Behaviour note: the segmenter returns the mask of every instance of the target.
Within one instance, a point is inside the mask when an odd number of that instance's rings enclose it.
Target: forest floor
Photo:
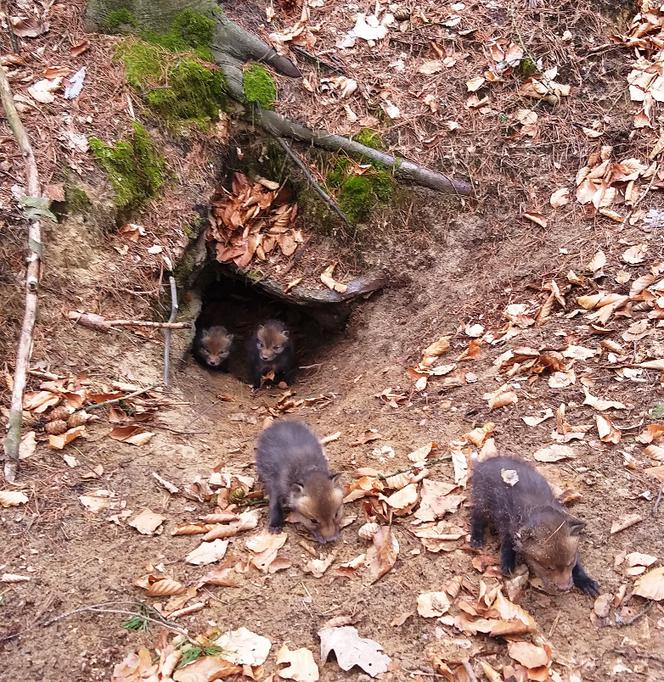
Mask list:
[[[323,680],[364,679],[358,667],[343,673],[334,660],[320,661],[320,628],[352,625],[391,658],[384,680],[664,680],[664,544],[659,494],[664,478],[664,258],[660,118],[648,89],[657,85],[640,73],[647,105],[631,100],[627,74],[655,57],[664,17],[655,10],[633,25],[653,24],[637,39],[631,23],[639,8],[625,2],[605,16],[563,1],[553,9],[504,0],[391,6],[384,39],[342,47],[359,11],[371,16],[377,4],[310,1],[307,20],[280,2],[268,27],[264,4],[224,3],[228,15],[264,36],[299,24],[304,48],[340,65],[359,87],[345,98],[308,62],[301,62],[306,81],[280,82],[280,111],[345,134],[376,126],[389,149],[445,172],[471,175],[478,194],[462,203],[415,189],[401,205],[380,211],[360,240],[342,246],[336,279],[344,279],[361,264],[385,266],[393,284],[354,308],[345,331],[307,352],[294,387],[253,390],[233,375],[208,372],[189,357],[186,334],[174,331],[175,364],[170,388],[155,388],[112,409],[92,410],[84,434],[61,449],[47,446],[44,418],[55,402],[79,406],[161,384],[162,333],[87,330],[66,318],[73,309],[133,320],[166,314],[161,292],[162,257],[184,244],[183,218],[213,193],[220,170],[214,145],[194,137],[181,150],[163,145],[176,181],[135,220],[146,234],[134,242],[104,226],[66,221],[46,234],[44,283],[30,379],[28,427],[36,436],[36,449],[27,442],[17,487],[0,486],[0,668],[15,680],[109,680],[163,679],[170,638],[184,630],[203,645],[242,626],[272,642],[267,660],[242,671],[264,681],[277,674],[280,647],[311,650]],[[49,9],[50,32],[21,40],[22,63],[7,61],[10,45],[1,45],[45,185],[60,182],[59,169],[69,165],[94,187],[100,174],[73,134],[114,139],[129,127],[128,91],[112,58],[113,37],[84,34],[81,3],[55,3]],[[345,505],[353,519],[335,545],[318,547],[292,524],[274,562],[250,550],[264,539],[265,508],[243,516],[249,527],[230,536],[221,562],[198,567],[184,561],[202,537],[172,533],[229,502],[242,504],[234,489],[252,484],[254,443],[265,422],[283,416],[305,420],[323,438],[331,464],[360,498]],[[553,595],[497,576],[497,543],[478,554],[467,543],[469,472],[476,457],[499,451],[534,461],[586,525],[579,547],[585,566],[601,587],[598,601],[574,591]],[[24,231],[11,188],[22,183],[23,165],[4,120],[0,120],[0,313],[4,414],[9,404],[13,352],[22,310],[21,265]],[[72,72],[85,63],[89,72],[79,100],[35,104],[25,90],[52,65]],[[531,54],[540,73],[558,67],[531,98],[508,56]],[[399,554],[357,534],[366,520],[389,526]],[[176,596],[147,596],[145,587],[166,577],[178,581]],[[326,266],[304,224],[312,278]],[[178,681],[222,678],[186,665],[172,675]],[[144,535],[129,523],[145,508],[158,525]],[[424,499],[435,507],[436,524],[418,522]],[[513,606],[509,615],[493,601],[500,585]],[[427,481],[448,485],[434,502],[428,496]],[[430,465],[407,456],[420,447],[429,452]],[[436,353],[423,362],[422,351],[443,337]],[[480,634],[502,622],[505,637]],[[200,581],[212,568],[221,587]],[[295,679],[313,679],[300,661]],[[88,40],[89,49],[73,57],[71,49]],[[179,489],[168,493],[153,473]],[[434,591],[439,609],[425,607]]]

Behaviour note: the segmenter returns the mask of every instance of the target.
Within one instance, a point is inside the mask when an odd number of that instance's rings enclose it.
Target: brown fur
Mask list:
[[[256,333],[257,339],[259,343],[259,355],[262,361],[267,362],[273,362],[278,355],[281,354],[289,340],[289,331],[285,327],[273,322],[269,322],[264,325],[259,326]]]
[[[343,493],[339,483],[340,475],[331,472],[319,441],[315,434],[303,423],[292,421],[281,421],[271,425],[260,434],[257,445],[256,460],[257,472],[269,496],[269,527],[272,532],[280,532],[283,526],[284,509],[289,509],[295,512],[296,517],[312,534],[317,541],[322,543],[333,541],[338,537],[343,510]]]
[[[225,368],[231,349],[234,337],[222,325],[216,325],[207,328],[203,328],[198,331],[194,340],[194,354],[199,360],[209,367],[215,369],[220,369]]]
[[[284,323],[278,320],[269,320],[258,327],[248,343],[248,366],[250,382],[254,388],[259,388],[266,374],[273,373],[272,382],[277,383],[284,381],[290,385],[293,381],[295,369],[295,352],[289,330]]]
[[[567,513],[555,498],[546,480],[532,465],[520,459],[500,456],[489,459],[476,465],[473,474],[471,544],[476,547],[483,545],[485,528],[489,525],[493,526],[499,536],[501,547],[501,569],[505,575],[513,570],[517,556],[521,557],[536,576],[541,579],[547,590],[568,591],[574,584],[582,591],[594,596],[600,593],[597,583],[586,574],[578,557],[579,537],[585,523]],[[504,480],[502,474],[507,470],[516,472],[518,480],[513,486]]]

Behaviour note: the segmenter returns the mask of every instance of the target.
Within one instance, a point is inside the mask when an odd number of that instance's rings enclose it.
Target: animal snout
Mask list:
[[[320,534],[316,534],[316,539],[318,543],[324,544],[333,542],[337,540],[339,536],[339,532],[337,532],[330,536],[324,536]]]
[[[263,361],[267,362],[272,360],[272,354],[264,353],[260,353],[260,357]]]

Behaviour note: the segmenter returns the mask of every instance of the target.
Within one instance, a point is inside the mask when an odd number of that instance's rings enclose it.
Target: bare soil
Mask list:
[[[327,446],[330,461],[350,482],[357,467],[372,467],[388,473],[408,467],[407,453],[431,440],[446,445],[475,427],[493,420],[498,450],[529,458],[550,440],[551,422],[528,428],[520,418],[566,402],[570,423],[593,423],[596,413],[583,403],[581,382],[564,390],[551,389],[544,378],[522,387],[517,405],[490,412],[483,395],[501,385],[492,362],[506,347],[482,345],[480,357],[460,364],[477,379],[450,389],[432,379],[427,390],[418,394],[404,370],[416,363],[423,348],[443,334],[452,334],[451,359],[469,346],[463,326],[472,320],[496,332],[504,323],[503,309],[512,302],[539,306],[548,295],[541,286],[554,278],[561,284],[570,268],[580,273],[599,247],[607,253],[606,277],[599,285],[615,292],[620,252],[640,241],[649,244],[648,261],[630,270],[634,279],[664,256],[661,234],[583,214],[578,206],[567,207],[543,229],[519,218],[527,195],[541,204],[583,164],[587,139],[571,138],[550,142],[556,152],[536,163],[532,159],[545,152],[506,144],[504,171],[513,192],[505,205],[495,149],[475,168],[488,202],[465,212],[426,192],[414,191],[408,205],[395,211],[392,228],[376,225],[376,242],[361,243],[364,262],[389,268],[393,285],[355,307],[344,332],[321,346],[308,344],[295,390],[295,398],[331,396],[329,401],[304,405],[286,416],[304,419],[322,436],[341,431],[341,437]],[[106,415],[64,451],[81,462],[75,469],[43,444],[21,465],[20,482],[31,499],[25,507],[0,510],[0,572],[31,576],[31,581],[0,587],[0,667],[10,680],[109,680],[113,666],[142,644],[153,650],[161,629],[133,632],[121,627],[144,594],[132,582],[158,563],[184,582],[202,573],[182,561],[198,539],[170,536],[174,526],[208,511],[210,506],[166,493],[151,476],[154,471],[181,487],[214,469],[253,474],[253,446],[265,418],[284,392],[277,388],[253,391],[235,376],[207,372],[188,356],[188,335],[176,333],[174,379],[151,429],[157,433],[147,445],[136,447],[109,439]],[[237,588],[210,588],[206,608],[177,622],[192,633],[247,627],[281,644],[319,651],[318,629],[331,617],[351,614],[361,635],[379,641],[396,666],[384,679],[436,679],[430,655],[463,638],[459,632],[415,614],[417,594],[442,588],[451,577],[462,574],[478,585],[483,576],[470,564],[474,555],[465,542],[455,552],[428,553],[413,534],[408,519],[395,518],[393,528],[401,548],[396,566],[377,583],[369,586],[364,576],[314,578],[301,569],[310,558],[294,526],[282,551],[293,567],[273,575],[246,573]],[[144,253],[154,241],[173,248],[182,241],[180,217],[214,189],[210,150],[194,141],[187,145],[176,188],[137,219],[148,227],[149,239],[134,247],[144,260],[125,260],[118,236],[70,224],[49,234],[41,317],[33,361],[54,372],[84,372],[102,383],[117,380],[149,385],[161,382],[163,344],[161,334],[121,331],[102,336],[65,320],[68,310],[83,309],[110,316],[151,316],[159,287],[157,260]],[[656,482],[643,472],[647,464],[635,439],[653,406],[663,400],[659,373],[647,370],[643,382],[617,381],[603,356],[575,366],[579,376],[593,381],[592,394],[625,403],[629,409],[618,416],[624,440],[618,445],[598,441],[594,429],[577,447],[578,459],[538,466],[551,481],[581,493],[572,511],[587,522],[581,550],[586,568],[608,594],[631,582],[613,560],[622,551],[650,553],[664,559],[661,507],[655,514]],[[593,600],[576,592],[550,596],[530,586],[519,603],[532,614],[553,647],[556,671],[579,670],[585,681],[664,679],[664,610],[659,603],[632,598],[632,623],[620,626],[591,620]],[[597,347],[602,338],[616,339],[633,320],[619,317],[602,337],[580,318],[566,316],[576,307],[570,295],[566,311],[558,308],[548,322],[525,329],[511,344],[562,350],[570,344]],[[134,511],[148,508],[167,517],[163,534],[151,538],[85,510],[78,497],[101,488],[111,490]],[[0,292],[5,309],[3,349],[10,350],[20,316],[20,236],[14,228],[0,274]],[[359,518],[332,548],[339,564],[367,550],[356,531],[364,518],[361,501],[348,506]],[[477,636],[468,639],[471,653],[501,666],[509,662],[503,641]],[[661,326],[640,344],[639,357],[662,357]],[[356,670],[343,674],[332,660],[320,670],[322,681],[364,679]],[[635,512],[643,521],[611,536],[612,522]],[[407,396],[395,409],[377,397],[388,387]],[[625,89],[624,73],[613,73],[602,61],[600,82],[610,74],[612,87]],[[227,563],[243,559],[244,536],[231,541]],[[452,465],[444,462],[432,469],[432,479],[453,481]],[[376,429],[381,438],[365,445],[350,445],[368,429]],[[13,175],[6,170],[1,197],[9,207]],[[433,163],[444,156],[443,144],[420,151]],[[662,207],[662,198],[654,192],[645,197],[642,209]],[[466,528],[469,513],[466,505],[449,520]],[[622,101],[610,115],[630,121],[628,106]],[[373,450],[390,445],[396,454],[383,462]],[[76,610],[103,603],[109,614]],[[99,463],[104,472],[92,481],[86,476]],[[636,466],[625,467],[625,451],[636,457]],[[414,613],[400,626],[389,624],[406,613]],[[89,82],[99,98],[101,77]],[[8,207],[2,220],[17,222]],[[381,63],[403,48],[399,42]],[[576,114],[565,108],[566,126]],[[272,655],[265,672],[275,671]],[[558,41],[546,55],[558,54]],[[582,293],[598,289],[592,281]]]

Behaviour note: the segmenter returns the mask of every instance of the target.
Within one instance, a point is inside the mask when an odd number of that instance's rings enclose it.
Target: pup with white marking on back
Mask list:
[[[471,545],[476,548],[484,545],[484,536],[487,526],[492,525],[500,540],[502,574],[507,575],[514,569],[517,557],[522,558],[534,575],[540,578],[547,591],[568,591],[574,586],[588,595],[599,596],[599,584],[585,572],[578,555],[579,536],[586,523],[568,514],[556,499],[546,479],[530,464],[517,458],[497,456],[475,464],[472,482]]]
[[[343,512],[343,491],[339,483],[340,475],[332,473],[318,438],[304,423],[293,421],[280,421],[272,424],[261,433],[257,442],[256,463],[257,473],[265,488],[269,498],[269,530],[273,533],[282,532],[285,510],[295,511],[298,519],[319,543],[332,542],[338,538]]]
[[[289,329],[283,322],[276,320],[268,320],[263,324],[259,325],[248,343],[248,367],[252,388],[259,388],[266,374],[273,373],[272,382],[276,384],[284,380],[289,386],[293,382],[295,369],[295,357],[294,348]]]

